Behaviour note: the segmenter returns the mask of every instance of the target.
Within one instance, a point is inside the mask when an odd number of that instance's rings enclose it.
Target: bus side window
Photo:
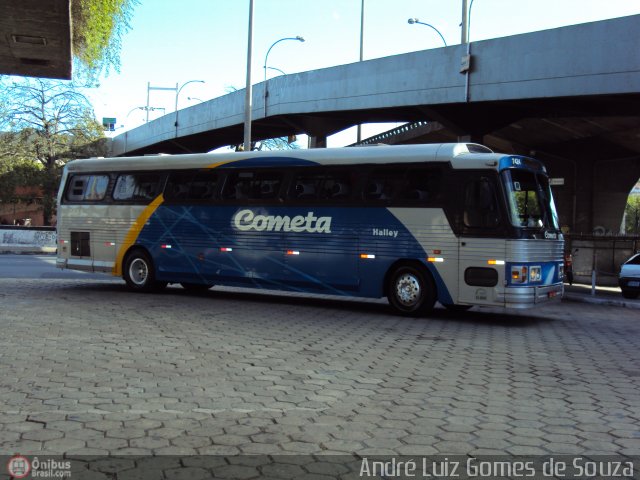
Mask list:
[[[251,191],[251,182],[254,176],[253,172],[235,172],[228,174],[225,183],[222,193],[222,198],[226,200],[245,200],[249,199]]]
[[[250,194],[250,199],[275,199],[279,194],[283,176],[282,172],[259,172],[251,183]]]
[[[299,173],[294,176],[289,193],[288,198],[298,200],[308,201],[317,199],[324,178],[324,174],[314,174]]]
[[[500,220],[495,188],[489,179],[485,178],[481,178],[471,182],[466,185],[464,197],[464,223],[466,227],[477,228],[493,228],[498,226]]]
[[[207,171],[197,173],[190,183],[190,187],[188,191],[188,198],[191,200],[212,200],[215,194],[218,181],[218,175],[214,172]]]
[[[90,201],[91,202],[104,200],[109,183],[109,175],[75,175],[70,180],[68,189],[66,195],[66,200],[74,202]]]
[[[337,170],[329,170],[326,174],[320,190],[320,197],[329,200],[338,200],[351,198],[355,183],[355,175],[353,175],[351,171],[340,170],[336,169]]]
[[[158,193],[160,185],[160,176],[157,174],[138,173],[134,174],[120,175],[117,180],[113,193],[113,200],[120,201],[148,202],[152,200]]]
[[[442,199],[442,193],[441,184],[442,174],[440,168],[415,168],[407,171],[405,184],[400,190],[400,198],[411,203],[416,203],[420,204],[429,203],[439,203]]]
[[[396,197],[404,179],[404,169],[401,167],[376,168],[368,177],[365,182],[362,196],[365,201],[388,201]]]
[[[174,172],[170,174],[165,190],[164,195],[165,200],[170,201],[182,201],[187,199],[189,191],[190,184],[193,177],[193,172]]]

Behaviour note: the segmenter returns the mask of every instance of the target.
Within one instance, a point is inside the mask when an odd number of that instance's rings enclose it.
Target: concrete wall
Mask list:
[[[620,267],[625,261],[640,249],[640,237],[606,236],[597,237],[593,236],[570,235],[565,238],[565,245],[567,250],[571,249],[573,256],[573,262],[574,282],[590,284],[592,271],[596,271],[596,283],[600,286],[617,286]]]
[[[24,227],[0,226],[0,253],[56,253],[57,237],[54,227]]]

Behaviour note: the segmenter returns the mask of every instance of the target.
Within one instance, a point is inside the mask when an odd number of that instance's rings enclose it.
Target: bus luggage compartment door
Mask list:
[[[323,292],[333,294],[343,294],[343,291],[353,292],[359,289],[358,262],[358,236],[328,235],[320,240],[315,238],[312,244],[303,240],[297,241],[289,235],[286,242],[285,259],[285,275],[287,284],[295,289],[300,288],[304,290]]]
[[[497,305],[498,290],[503,288],[504,275],[505,243],[493,238],[461,238],[459,252],[459,267],[458,280],[459,290],[457,303]]]

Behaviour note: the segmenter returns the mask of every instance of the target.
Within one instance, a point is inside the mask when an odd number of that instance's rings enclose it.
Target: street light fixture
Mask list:
[[[265,56],[264,67],[263,65],[264,73],[264,116],[267,117],[267,99],[269,94],[268,90],[267,77],[267,69],[271,67],[267,67],[269,53],[275,45],[283,41],[292,40],[303,42],[306,40],[301,36],[297,36],[295,37],[288,37],[282,38],[273,43],[269,48]]]
[[[433,29],[439,35],[443,42],[445,47],[447,46],[446,40],[445,40],[443,36],[437,28],[427,23],[422,22],[417,18],[409,18],[408,21],[409,24],[419,24],[427,26]]]
[[[266,83],[267,77],[267,67],[268,57],[271,50],[275,45],[283,41],[289,40],[293,40],[303,42],[305,42],[305,39],[301,36],[298,36],[294,37],[288,37],[282,38],[273,43],[268,50],[266,54],[263,69],[264,67],[264,79]]]
[[[176,128],[176,135],[177,137],[178,117],[178,103],[179,95],[182,89],[187,85],[191,83],[205,83],[205,81],[203,80],[191,80],[184,83],[179,87],[181,88],[176,88],[175,107],[175,118],[174,125]]]
[[[254,4],[254,0],[249,0],[249,7],[248,37],[247,48],[247,63],[246,76],[245,99],[244,130],[244,136],[243,149],[246,151],[251,149],[251,120],[252,98],[251,71],[253,38],[253,24]]]
[[[176,92],[175,101],[175,112],[177,112],[178,102],[178,97],[180,92],[187,84],[196,82],[199,83],[206,83],[202,80],[192,80],[185,82],[182,86],[178,87],[179,84],[177,82],[175,87],[159,87],[151,86],[149,81],[147,88],[147,116],[146,121],[149,122],[149,117],[148,113],[149,111],[150,91],[155,90],[174,91]]]
[[[131,114],[132,113],[137,110],[142,110],[147,112],[147,122],[148,120],[148,113],[149,111],[162,110],[164,115],[165,108],[161,107],[141,106],[133,108],[129,111],[125,118],[128,119],[128,118]]]
[[[185,86],[191,83],[205,83],[205,81],[203,80],[191,80],[186,82],[178,89],[176,93],[175,104],[175,109],[176,113],[178,109],[178,98],[181,91]]]
[[[267,67],[267,70],[273,70],[280,73],[280,74],[285,75],[286,75],[286,72],[278,68],[274,67]]]

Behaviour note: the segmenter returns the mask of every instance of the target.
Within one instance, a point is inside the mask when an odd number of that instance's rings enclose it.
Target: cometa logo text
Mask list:
[[[311,233],[331,233],[331,223],[332,217],[316,217],[313,212],[308,212],[306,216],[300,215],[292,217],[286,216],[257,215],[251,210],[246,209],[237,212],[233,219],[234,226],[241,231],[247,231],[251,230],[260,231],[308,232]]]

